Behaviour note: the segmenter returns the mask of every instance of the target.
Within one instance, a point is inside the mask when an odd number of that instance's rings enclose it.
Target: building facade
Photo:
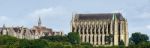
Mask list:
[[[128,36],[128,26],[127,19],[126,19],[119,13],[101,13],[97,14],[77,14],[73,15],[71,23],[72,23],[71,26],[72,30],[70,31],[74,32],[78,32],[80,36],[81,40],[81,42],[84,42],[93,44],[95,46],[100,46],[98,45],[107,46],[117,46],[121,44],[121,42],[124,42],[125,45],[128,46],[128,41],[129,43]]]
[[[37,26],[32,26],[34,27],[30,29],[22,26],[20,27],[6,27],[4,24],[3,27],[0,27],[0,35],[7,35],[11,36],[22,39],[38,39],[43,36],[53,36],[58,35],[63,36],[63,32],[61,31],[54,31],[50,28],[48,28],[44,26],[42,26],[42,23],[40,18],[39,18]]]

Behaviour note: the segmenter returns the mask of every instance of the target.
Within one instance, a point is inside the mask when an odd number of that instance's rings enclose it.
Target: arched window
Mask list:
[[[90,42],[90,38],[91,38],[89,34],[89,44]]]
[[[84,26],[84,34],[87,34],[86,30],[88,29],[86,28],[88,27]]]
[[[93,43],[94,41],[94,34],[93,36]]]
[[[80,35],[80,39],[83,40],[83,37],[81,36]]]
[[[83,29],[81,25],[80,28],[80,33],[83,34],[83,30],[82,32]]]
[[[108,24],[108,34],[110,34],[110,24]]]
[[[98,34],[98,29],[99,29],[97,25],[96,27],[96,34]]]
[[[89,25],[88,29],[88,33],[91,34],[91,30],[90,32],[91,28]]]
[[[102,34],[102,30],[103,28],[101,26],[100,30],[100,34]]]
[[[86,41],[86,35],[84,39],[85,39],[84,41],[86,42]]]
[[[98,44],[98,34],[96,40],[97,46]]]
[[[92,34],[94,34],[94,31],[95,27],[93,25],[92,28],[93,26],[92,30]]]
[[[80,33],[79,32],[79,27],[77,27],[76,32]]]

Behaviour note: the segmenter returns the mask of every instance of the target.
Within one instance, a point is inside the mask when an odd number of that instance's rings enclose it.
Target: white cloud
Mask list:
[[[43,18],[47,18],[51,16],[51,17],[54,16],[52,17],[56,16],[60,16],[59,17],[63,15],[66,15],[67,11],[65,8],[61,7],[51,7],[47,8],[44,8],[36,10],[27,16],[29,16],[29,18],[38,18],[39,16]]]
[[[42,9],[36,10],[28,16],[31,16],[29,17],[35,18],[36,16],[36,18],[40,16],[41,17],[43,17],[49,15],[51,12],[52,14],[53,8],[44,8]]]
[[[150,29],[150,25],[147,25],[146,28],[149,29]]]
[[[112,11],[112,13],[123,13],[125,11],[122,9],[119,9]]]
[[[125,9],[117,9],[111,12],[112,13],[120,13],[124,16],[127,16],[127,13]]]
[[[42,21],[42,25],[47,26],[45,27],[51,28],[58,31],[61,30],[65,31],[66,32],[64,33],[69,32],[68,29],[68,28],[70,24],[68,23],[70,23],[71,15],[72,12],[68,11],[69,10],[63,7],[51,7],[47,8],[44,8],[36,10],[29,14],[27,17],[29,20],[30,22],[31,20],[35,23],[32,24],[36,25],[38,24],[36,24],[39,16],[40,16]]]
[[[8,19],[8,17],[6,16],[0,16],[0,20],[4,21]]]

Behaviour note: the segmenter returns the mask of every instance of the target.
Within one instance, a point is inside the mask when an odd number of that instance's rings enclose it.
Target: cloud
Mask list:
[[[65,31],[65,33],[70,31],[68,31],[70,24],[69,25],[71,18],[71,13],[73,12],[67,11],[69,10],[63,7],[50,7],[48,8],[43,8],[35,10],[26,17],[30,20],[28,21],[33,21],[34,23],[33,24],[37,25],[37,21],[39,16],[40,16],[42,21],[42,25],[47,26],[45,27],[51,28],[55,30],[59,30],[57,31],[61,30]]]
[[[146,28],[149,29],[150,29],[150,25],[147,25]]]
[[[0,16],[0,20],[3,21],[8,20],[8,17],[6,16]]]
[[[40,17],[45,18],[54,16],[52,17],[57,16],[59,16],[57,17],[64,15],[66,15],[67,11],[65,8],[61,7],[50,7],[48,8],[43,8],[35,10],[31,13],[28,15],[31,19],[31,17],[33,18],[37,17],[36,18],[40,16]]]
[[[125,11],[122,9],[119,9],[112,11],[112,13],[123,13]]]
[[[36,10],[28,16],[34,18],[40,17],[44,17],[51,14],[49,13],[52,13],[53,9],[53,8],[45,8],[37,10]]]
[[[110,13],[121,13],[123,16],[127,16],[127,11],[124,9],[117,9],[115,10],[114,10]]]

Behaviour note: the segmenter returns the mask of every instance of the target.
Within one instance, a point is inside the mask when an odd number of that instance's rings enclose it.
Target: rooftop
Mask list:
[[[80,20],[97,20],[110,19],[110,21],[113,17],[114,14],[117,18],[117,19],[121,20],[125,20],[121,14],[122,13],[98,13],[96,14],[75,14],[75,19]]]

